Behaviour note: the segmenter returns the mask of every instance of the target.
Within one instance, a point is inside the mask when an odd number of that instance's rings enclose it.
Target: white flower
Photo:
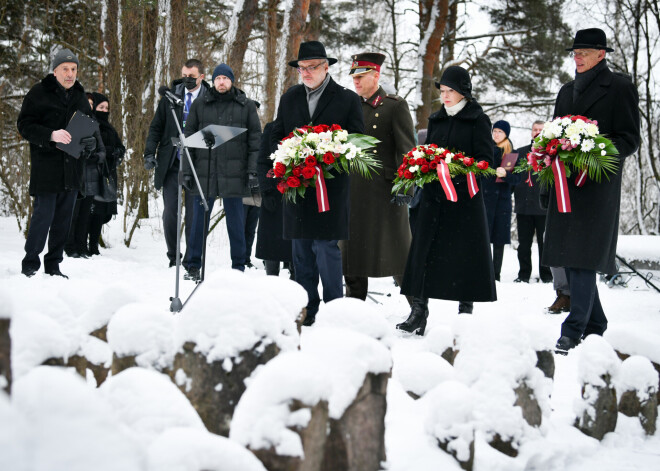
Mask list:
[[[571,119],[567,117],[561,119],[561,123],[563,126],[567,126],[571,124]]]
[[[311,143],[315,143],[319,142],[320,139],[319,134],[313,133],[309,133],[311,134],[307,134],[306,140]]]
[[[413,153],[413,157],[417,159],[418,158],[423,158],[426,154],[423,152],[416,150],[414,150]]]
[[[603,151],[602,149],[601,154],[603,156],[607,155],[607,153],[604,149]]]
[[[419,166],[418,165],[414,165],[409,168],[409,170],[412,174],[413,173],[417,172],[419,170]]]
[[[348,136],[348,132],[345,130],[340,130],[342,131],[337,131],[335,136],[334,139],[335,142],[344,142],[347,140]]]
[[[347,146],[343,144],[339,143],[336,143],[333,150],[331,150],[331,152],[340,154],[344,154],[346,152]]]
[[[594,137],[598,135],[599,130],[597,126],[593,124],[588,124],[586,126],[585,125],[586,131],[589,136]]]
[[[595,146],[595,142],[591,139],[586,139],[582,142],[581,146],[581,150],[584,152],[588,152],[592,150]]]
[[[453,154],[447,154],[446,158],[445,159],[446,163],[448,163],[448,164],[452,162],[452,160]]]
[[[357,152],[358,149],[354,146],[352,146],[346,154],[346,158],[349,160],[353,159],[356,156]]]
[[[606,146],[605,143],[601,143],[597,146],[601,149],[605,149]],[[604,153],[603,155],[605,155]]]

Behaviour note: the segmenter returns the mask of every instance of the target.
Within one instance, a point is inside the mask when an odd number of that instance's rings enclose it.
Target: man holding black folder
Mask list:
[[[82,86],[76,79],[79,60],[70,49],[62,49],[53,58],[52,71],[41,82],[33,86],[25,97],[17,122],[18,131],[30,144],[31,169],[29,190],[34,199],[33,210],[25,247],[26,254],[22,262],[22,273],[29,278],[42,266],[39,258],[48,238],[48,252],[44,257],[44,270],[49,275],[67,277],[61,273],[59,265],[63,258],[63,252],[69,229],[75,200],[82,186],[84,158],[98,147],[102,149],[102,143],[91,134],[85,136],[77,142],[72,142],[72,134],[66,129],[72,117],[77,113],[91,115],[92,111]],[[58,147],[78,147],[74,156]]]

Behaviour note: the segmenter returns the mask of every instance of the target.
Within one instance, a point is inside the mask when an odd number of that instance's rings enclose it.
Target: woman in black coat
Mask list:
[[[494,123],[492,128],[493,148],[493,165],[497,172],[497,176],[482,179],[482,186],[484,202],[488,221],[490,241],[493,247],[493,260],[495,279],[499,282],[505,244],[511,244],[512,192],[514,187],[520,180],[520,176],[506,171],[502,166],[502,159],[505,154],[513,153],[513,145],[509,139],[510,125],[507,121],[501,120]]]
[[[109,172],[110,178],[117,182],[117,167],[122,161],[126,150],[118,134],[114,128],[109,122],[109,101],[107,97],[100,93],[94,92],[92,95],[92,106],[95,114],[98,120],[102,139],[106,148],[107,158],[106,157],[107,169],[104,164],[101,169],[102,173]],[[107,202],[95,200],[92,206],[92,210],[88,228],[89,242],[89,251],[90,255],[100,255],[98,246],[103,225],[110,221],[113,215],[117,214],[117,200]]]
[[[458,198],[457,202],[448,201],[438,181],[424,185],[418,208],[413,237],[406,266],[401,292],[413,297],[412,312],[406,321],[397,325],[398,329],[423,335],[428,315],[428,298],[434,298],[467,302],[471,310],[471,301],[496,301],[496,293],[493,268],[489,245],[487,220],[481,190],[471,199],[465,175],[452,179]],[[440,110],[430,116],[426,144],[434,143],[440,147],[462,152],[478,161],[485,160],[491,165],[493,159],[490,121],[480,106],[471,96],[471,82],[467,71],[456,65],[446,69],[439,84],[444,105]]]

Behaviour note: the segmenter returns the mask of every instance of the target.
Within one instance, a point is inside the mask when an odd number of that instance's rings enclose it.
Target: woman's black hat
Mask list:
[[[298,67],[298,62],[300,61],[318,59],[323,59],[327,60],[329,65],[336,63],[338,59],[327,57],[324,45],[318,41],[308,41],[300,44],[298,56],[297,60],[290,61],[288,64],[293,67]]]
[[[467,71],[459,66],[450,66],[444,71],[440,81],[435,83],[436,87],[439,89],[441,84],[451,88],[468,99],[472,99],[472,86],[470,77]]]
[[[566,49],[566,51],[571,51],[575,49],[591,49],[604,50],[607,52],[613,52],[614,50],[608,47],[605,32],[598,28],[588,28],[590,29],[577,30],[572,47]]]

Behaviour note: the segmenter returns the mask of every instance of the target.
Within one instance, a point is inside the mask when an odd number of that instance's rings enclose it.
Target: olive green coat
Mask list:
[[[392,183],[398,167],[402,162],[403,156],[415,146],[415,133],[411,116],[407,103],[404,99],[395,95],[387,95],[381,87],[372,97],[362,103],[365,125],[365,134],[375,137],[381,141],[374,151],[374,156],[380,160],[383,167],[368,180],[355,174],[351,175],[350,194],[351,198],[349,240],[341,241],[343,275],[354,276],[379,277],[403,274],[411,239],[407,206],[397,206],[390,202]]]

